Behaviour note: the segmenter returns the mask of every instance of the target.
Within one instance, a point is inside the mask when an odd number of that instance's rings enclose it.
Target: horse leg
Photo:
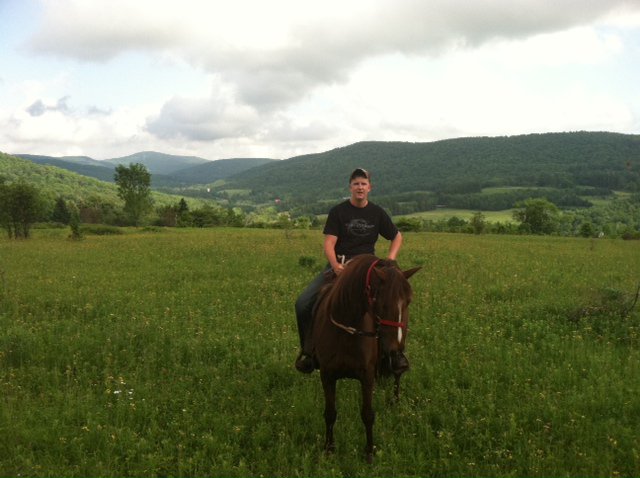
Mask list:
[[[372,465],[374,455],[373,432],[373,427],[375,419],[375,413],[373,409],[373,399],[374,377],[372,373],[371,376],[368,376],[361,380],[362,392],[362,402],[361,417],[365,426],[366,438],[366,446],[365,450],[367,462]]]
[[[402,375],[402,373],[398,373],[400,374],[394,374],[395,381],[394,386],[394,394],[396,402],[400,401],[399,400],[400,388],[400,379]]]
[[[337,415],[336,404],[336,378],[326,373],[321,373],[321,377],[325,399],[324,419],[326,428],[324,449],[326,453],[331,453],[335,451],[335,447],[333,430]]]

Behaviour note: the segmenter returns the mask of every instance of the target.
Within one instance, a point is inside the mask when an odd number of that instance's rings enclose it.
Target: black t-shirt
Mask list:
[[[336,254],[350,257],[360,254],[375,254],[375,244],[379,235],[388,240],[392,240],[396,237],[398,230],[384,209],[370,202],[363,208],[355,207],[348,200],[335,206],[330,211],[323,232],[325,234],[333,235],[338,237],[335,249]]]

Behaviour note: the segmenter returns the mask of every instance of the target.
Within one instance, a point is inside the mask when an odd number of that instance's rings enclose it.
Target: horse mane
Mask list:
[[[332,317],[347,326],[357,326],[369,308],[366,286],[368,271],[374,261],[379,260],[380,265],[385,266],[389,264],[385,261],[380,260],[375,255],[363,254],[352,259],[338,276],[333,283],[329,284],[321,293],[321,301],[318,306],[318,312],[323,315]],[[371,281],[375,280],[372,275]]]

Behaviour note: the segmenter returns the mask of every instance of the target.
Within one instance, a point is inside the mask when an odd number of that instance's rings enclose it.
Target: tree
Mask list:
[[[528,199],[515,205],[517,209],[513,212],[514,219],[521,222],[521,230],[535,234],[550,234],[556,231],[559,221],[559,209],[552,203],[544,198],[538,198],[534,199]]]
[[[0,176],[0,225],[7,230],[10,238],[12,237],[12,229],[6,227],[11,224],[9,210],[9,198],[8,187],[6,184],[6,179],[4,176]]]
[[[178,205],[165,205],[157,208],[156,210],[158,218],[155,224],[159,226],[170,227],[176,227],[178,222]]]
[[[592,223],[590,222],[585,222],[580,225],[579,235],[583,237],[593,237],[595,234],[594,228]]]
[[[45,208],[44,202],[41,197],[37,189],[34,186],[21,182],[6,185],[3,180],[0,184],[0,222],[7,232],[10,238],[29,238],[31,226],[38,220],[42,218]]]
[[[456,216],[452,216],[446,221],[447,229],[450,232],[462,232],[463,228],[467,225],[467,221],[463,219]]]
[[[54,222],[58,222],[64,224],[69,224],[71,219],[71,214],[64,198],[58,197],[55,204],[53,212],[51,218]]]
[[[80,216],[78,208],[74,204],[69,213],[70,215],[69,224],[71,232],[69,238],[73,240],[81,240],[83,237],[82,231],[80,227]]]
[[[188,204],[184,198],[180,198],[182,199],[179,201],[177,209],[178,209],[178,214],[182,214],[188,212],[189,210]]]
[[[127,220],[123,217],[124,213],[119,206],[102,198],[93,195],[84,198],[77,204],[77,208],[80,222],[85,223],[98,224],[100,223],[114,225],[127,225]]]
[[[486,218],[482,212],[478,212],[474,213],[470,221],[472,227],[475,234],[480,234],[484,233],[487,225]]]
[[[423,226],[422,222],[419,218],[415,217],[403,217],[396,220],[396,225],[400,231],[405,232],[414,231],[412,232],[417,232],[421,231]]]
[[[129,167],[122,165],[117,166],[114,178],[118,188],[118,195],[125,203],[124,210],[131,220],[134,225],[139,225],[143,216],[151,210],[153,202],[150,192],[151,175],[143,164],[137,163],[135,164],[130,164]]]

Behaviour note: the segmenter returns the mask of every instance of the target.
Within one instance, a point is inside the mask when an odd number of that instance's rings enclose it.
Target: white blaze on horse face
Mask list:
[[[398,323],[402,323],[402,310],[403,306],[402,301],[398,301],[398,310],[399,314],[398,319]],[[403,333],[402,331],[402,327],[398,327],[398,343],[402,342]]]

